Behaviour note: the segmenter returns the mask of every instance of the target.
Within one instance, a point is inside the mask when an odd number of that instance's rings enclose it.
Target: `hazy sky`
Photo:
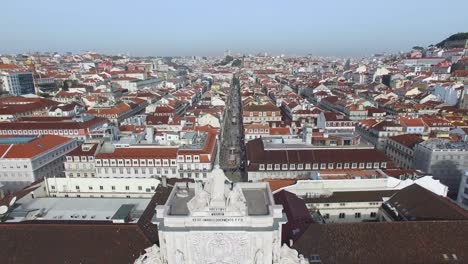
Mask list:
[[[454,33],[468,30],[468,0],[452,0],[443,2],[430,0],[339,0],[184,0],[74,0],[11,0],[1,2],[0,23],[0,53],[13,53],[38,51],[79,52],[91,50],[108,53],[128,53],[132,55],[221,55],[225,49],[246,53],[267,52],[279,54],[349,55],[367,55],[375,52],[407,50],[413,46],[433,44]]]

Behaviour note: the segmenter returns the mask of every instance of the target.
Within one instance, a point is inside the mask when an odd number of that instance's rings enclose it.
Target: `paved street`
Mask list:
[[[243,181],[246,177],[244,169],[245,152],[244,135],[242,120],[242,113],[240,93],[240,87],[237,78],[234,78],[226,104],[221,134],[221,140],[220,163],[221,168],[225,170],[227,177],[234,182]]]

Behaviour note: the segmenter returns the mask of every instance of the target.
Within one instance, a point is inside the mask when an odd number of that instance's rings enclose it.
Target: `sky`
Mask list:
[[[390,1],[372,0],[215,0],[124,0],[79,0],[75,1],[61,0],[14,0],[1,3],[0,28],[0,53],[45,52],[76,52],[95,51],[108,54],[123,53],[136,56],[177,56],[194,55],[207,56],[222,55],[227,48],[233,53],[252,54],[256,53],[285,54],[329,56],[363,56],[375,53],[405,51],[416,45],[425,46],[436,43],[457,32],[468,31],[468,0],[452,0],[445,2],[430,0],[394,0]]]

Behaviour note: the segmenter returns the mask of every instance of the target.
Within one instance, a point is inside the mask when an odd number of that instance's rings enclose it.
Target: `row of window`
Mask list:
[[[154,168],[125,168],[125,172],[123,168],[97,168],[97,173],[100,174],[102,173],[107,174],[111,173],[115,175],[116,174],[132,174],[132,172],[136,175],[143,175],[147,174],[151,175],[155,173],[157,174],[155,175],[161,175],[163,172],[164,176],[169,174],[169,170],[168,168],[162,169],[158,168],[157,167],[155,171]],[[177,169],[173,168],[171,170],[172,174],[176,174],[176,170]]]
[[[88,162],[86,161],[92,162],[94,161],[94,157],[92,156],[67,156],[67,161],[72,162]]]
[[[346,214],[344,213],[339,213],[338,217],[340,218],[338,219],[344,219],[346,218]],[[361,218],[361,214],[360,212],[356,212],[354,215],[354,218],[358,219]],[[370,214],[370,218],[375,218],[377,217],[377,213],[375,212],[371,212]],[[327,213],[323,215],[324,220],[325,219],[329,219],[330,218],[330,214]]]
[[[369,205],[374,206],[378,206],[381,204],[378,202],[369,202]],[[325,207],[329,207],[330,205],[330,203],[325,203],[324,205]],[[346,203],[340,203],[340,206],[346,206]]]
[[[15,134],[22,135],[30,135],[45,134],[64,135],[77,135],[79,134],[79,130],[73,130],[61,129],[59,130],[56,129],[52,130],[0,130],[0,134],[5,134],[12,135],[10,134],[17,135]]]
[[[193,159],[192,160],[192,155],[178,155],[178,162],[199,162],[200,160],[199,155],[193,155]],[[185,160],[184,158],[185,156]]]
[[[386,162],[369,162],[365,163],[365,162],[358,163],[354,162],[355,163],[315,163],[311,164],[309,163],[305,164],[305,170],[309,170],[314,169],[312,170],[322,169],[350,169],[348,168],[357,169],[355,168],[363,169],[367,168],[368,169],[386,168]],[[304,164],[296,164],[293,163],[289,164],[266,164],[266,170],[304,170]],[[259,170],[265,170],[265,164],[259,164]]]
[[[329,126],[333,127],[342,126],[342,127],[346,126],[350,127],[348,126],[354,126],[353,122],[326,122],[326,125]]]
[[[258,116],[261,117],[263,116],[266,117],[268,116],[267,112],[258,112]],[[249,112],[249,116],[252,117],[254,116],[254,112]],[[276,116],[276,112],[271,112],[271,116]]]
[[[269,129],[248,129],[248,133],[269,133]]]
[[[110,161],[107,159],[96,159],[96,166],[162,166],[169,166],[169,164],[172,166],[176,166],[176,160],[172,159],[170,161],[167,159],[163,159],[162,161],[159,159],[154,160],[152,159],[117,159],[119,160],[111,159]]]
[[[152,186],[148,188],[145,188],[145,191],[148,192],[155,190],[155,188],[156,187]],[[128,191],[135,190],[129,186],[126,186],[124,187],[125,191]],[[103,185],[100,185],[98,189],[97,187],[96,190],[103,191],[105,191],[105,189]],[[139,191],[143,191],[143,187],[142,186],[138,186],[134,189]],[[81,187],[78,185],[76,185],[75,188],[76,191],[81,191]],[[94,187],[92,186],[88,186],[88,191],[94,191]],[[110,186],[110,190],[112,191],[116,191],[116,186]],[[56,189],[55,185],[50,185],[51,190],[55,191]],[[67,186],[63,186],[63,189],[67,190]]]
[[[186,173],[180,173],[180,178],[190,178],[199,179],[201,178],[206,179],[207,177],[207,173],[197,173],[199,172],[193,173],[190,172]]]

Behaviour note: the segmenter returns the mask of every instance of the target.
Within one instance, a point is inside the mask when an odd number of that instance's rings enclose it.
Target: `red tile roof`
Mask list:
[[[390,137],[390,139],[400,144],[412,149],[415,145],[424,141],[420,135],[416,134],[402,134],[404,135],[399,135]]]
[[[5,145],[1,145],[1,156],[5,159],[9,158],[11,159],[30,158],[34,157],[73,140],[73,139],[63,137],[54,135],[43,135],[34,140],[24,144]],[[4,149],[6,145],[8,148]]]

